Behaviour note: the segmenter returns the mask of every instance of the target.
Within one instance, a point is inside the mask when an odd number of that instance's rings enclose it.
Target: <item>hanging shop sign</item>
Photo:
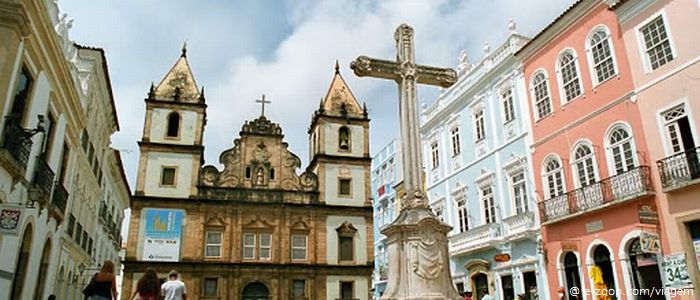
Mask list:
[[[497,262],[506,262],[510,261],[511,257],[510,254],[506,253],[500,253],[502,254],[498,254],[494,255],[494,261]]]
[[[659,235],[655,233],[645,232],[640,232],[640,241],[641,251],[645,253],[660,253],[660,240]]]
[[[561,247],[563,252],[577,252],[579,249],[578,242],[576,241],[562,241],[561,243]]]
[[[692,283],[688,271],[686,260],[686,253],[677,253],[669,255],[663,257],[662,266],[662,270],[664,285],[667,288],[673,289],[688,288],[692,288]]]
[[[658,224],[659,220],[658,213],[655,204],[638,204],[638,210],[639,222],[643,224]]]
[[[142,213],[145,217],[145,225],[143,243],[143,253],[142,258],[146,261],[180,261],[181,239],[184,216],[184,211],[172,209],[148,209],[142,210]]]
[[[18,235],[21,226],[21,222],[23,211],[23,207],[14,205],[2,205],[0,208],[0,233],[8,235]]]

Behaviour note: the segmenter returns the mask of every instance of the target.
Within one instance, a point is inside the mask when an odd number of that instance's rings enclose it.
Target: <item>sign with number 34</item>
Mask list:
[[[692,288],[692,283],[690,279],[686,262],[686,253],[676,253],[663,257],[662,265],[662,271],[664,278],[664,283],[665,287],[673,289],[684,288]]]

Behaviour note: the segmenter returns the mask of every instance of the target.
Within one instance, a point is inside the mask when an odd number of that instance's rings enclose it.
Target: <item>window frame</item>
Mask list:
[[[484,107],[483,103],[475,107],[472,115],[473,119],[474,132],[474,136],[475,144],[485,140],[487,135],[486,128]]]
[[[430,143],[431,167],[434,170],[438,168],[440,164],[439,153],[439,145],[437,141],[434,141]]]
[[[292,278],[291,291],[290,296],[291,294],[292,299],[300,298],[302,299],[306,299],[303,297],[307,297],[306,284],[306,279],[300,278]],[[295,283],[299,283],[297,282],[301,282],[303,285],[302,295],[295,295]]]
[[[642,62],[643,67],[645,74],[650,73],[677,59],[678,56],[673,37],[666,13],[665,9],[661,9],[644,20],[634,27],[635,34],[637,38],[637,44]],[[661,17],[664,25],[664,29],[667,35],[672,55],[672,59],[655,69],[652,68],[650,60],[648,56],[644,37],[641,31],[642,28],[648,25],[658,17]]]
[[[526,172],[521,170],[509,175],[511,196],[513,200],[512,204],[514,215],[525,213],[531,211],[528,203],[527,188],[527,179]],[[523,209],[522,211],[518,211],[518,199],[516,191],[517,188],[521,188],[521,205]],[[522,176],[522,179],[516,181],[515,177]]]
[[[563,163],[560,157],[556,155],[549,155],[543,160],[542,167],[542,183],[543,193],[545,196],[545,200],[550,199],[566,194],[567,190],[565,172]],[[550,184],[554,183],[555,189],[557,189],[556,182],[550,182],[550,176],[557,176],[557,173],[560,178],[561,184],[561,194],[552,194],[550,191]],[[558,165],[557,169],[548,171],[547,168],[550,162],[555,161]]]
[[[346,177],[338,177],[338,188],[337,193],[338,197],[349,198],[353,197],[352,188],[352,178]],[[342,188],[343,184],[346,180],[348,183],[348,193],[346,194],[342,192]]]
[[[258,245],[258,255],[257,259],[263,261],[268,261],[272,260],[273,255],[272,250],[273,252],[273,236],[271,233],[265,232],[261,232],[257,234],[259,242]],[[269,236],[269,245],[265,246],[263,246],[263,236]],[[268,257],[262,257],[263,250],[268,250]]]
[[[620,76],[620,70],[617,62],[617,58],[611,32],[607,25],[603,24],[599,24],[591,29],[586,37],[585,44],[586,53],[588,61],[589,72],[593,89],[596,89],[600,85],[611,80],[613,78]],[[593,46],[591,42],[593,35],[602,30],[606,36],[604,40],[607,40],[610,52],[612,63],[614,70],[613,74],[609,77],[601,81],[598,80],[597,72],[595,67],[599,64],[595,64],[593,53]]]
[[[503,120],[504,120],[503,124],[509,124],[517,119],[516,114],[514,99],[514,89],[511,85],[506,88],[502,89],[499,93],[499,97],[501,101],[501,106],[503,110]],[[508,98],[504,97],[505,94],[508,94]]]
[[[172,188],[177,186],[178,176],[178,166],[172,165],[161,165],[160,179],[159,183],[159,187],[163,187]],[[173,171],[173,183],[171,184],[165,184],[164,181],[165,173],[166,169],[172,169]]]
[[[204,277],[202,281],[202,297],[210,297],[214,298],[219,296],[219,277]],[[214,280],[216,289],[215,290],[214,295],[209,295],[206,293],[207,289],[206,288],[206,284],[208,280]]]
[[[551,89],[549,85],[549,79],[548,74],[546,70],[541,68],[533,72],[530,81],[530,91],[532,100],[532,106],[533,116],[536,122],[540,121],[553,114],[554,110],[551,92]],[[548,102],[549,110],[546,114],[540,115],[538,108],[538,103],[540,102],[537,97],[537,87],[541,84],[545,90],[547,95],[545,100]],[[535,80],[540,73],[543,77],[543,81],[536,83]],[[545,102],[543,99],[542,102]]]
[[[460,135],[460,128],[459,124],[452,126],[449,131],[450,131],[450,139],[452,147],[452,157],[455,157],[461,154],[461,147],[460,142],[461,144]]]
[[[338,127],[338,152],[349,153],[347,152],[352,152],[352,132],[351,128],[345,125]],[[346,130],[347,134],[347,149],[342,149],[340,144],[341,140],[341,132],[342,130]]]
[[[308,234],[294,233],[290,235],[290,257],[292,261],[304,261],[308,260]],[[294,238],[297,237],[303,237],[304,239],[304,246],[302,247],[294,246]],[[304,257],[302,258],[295,258],[294,255],[294,250],[302,250],[303,248],[304,253]]]
[[[258,238],[257,237],[257,233],[251,232],[244,232],[242,236],[242,259],[245,260],[256,260],[257,258],[257,242]],[[253,238],[253,243],[251,244],[246,244],[246,236],[252,236]],[[246,248],[251,249],[252,247],[252,256],[248,257],[246,255]]]
[[[626,122],[618,122],[611,125],[606,132],[605,137],[606,161],[608,165],[609,173],[612,176],[629,171],[639,166],[639,162],[637,156],[637,151],[634,134],[631,127]],[[614,144],[611,143],[612,134],[619,130],[625,130],[628,136],[624,141],[620,142],[619,141]],[[615,158],[614,149],[622,147],[619,150],[623,158],[623,162],[626,170],[618,173],[617,166],[617,162]],[[628,166],[624,157],[624,143],[629,143],[632,156],[632,166]]]
[[[595,148],[591,142],[587,140],[582,140],[575,143],[571,151],[571,168],[574,181],[575,188],[580,188],[594,185],[600,181],[600,176],[598,166],[598,161],[597,161]],[[580,163],[584,163],[584,168],[588,168],[586,161],[590,159],[591,164],[593,175],[592,173],[592,178],[586,178],[590,181],[592,179],[592,183],[583,184],[579,175],[580,170],[578,164]],[[579,148],[584,146],[589,148],[590,152],[591,153],[582,158],[577,158],[576,153]],[[590,177],[588,173],[588,170],[584,169],[586,177]]]
[[[222,256],[224,231],[220,229],[207,229],[206,231],[205,229],[204,250],[204,257],[207,258],[221,258]],[[209,243],[209,234],[218,234],[220,235],[218,244],[214,243]],[[219,249],[219,254],[216,256],[212,255],[208,255],[208,251],[209,247],[218,247]]]
[[[354,288],[355,286],[355,282],[353,281],[339,281],[339,292],[340,300],[351,300],[355,299],[355,292]],[[352,294],[350,298],[343,297],[343,284],[350,284],[352,292]]]
[[[579,98],[583,98],[585,94],[583,84],[581,77],[581,71],[579,63],[579,57],[575,49],[569,47],[562,50],[559,54],[556,59],[555,67],[557,75],[560,102],[562,106],[567,104]],[[572,83],[578,84],[579,94],[568,100],[566,89],[567,84],[574,84]],[[574,65],[573,66],[573,70],[575,74],[576,78],[569,81],[565,83],[564,74],[563,70],[570,64]],[[572,55],[572,61],[568,62],[566,65],[562,65],[562,57],[567,54]]]
[[[494,192],[494,187],[490,184],[489,184],[479,187],[478,191],[479,193],[479,201],[482,207],[484,225],[492,223],[497,223],[498,221],[495,199]],[[485,191],[490,190],[489,198],[486,198]],[[490,198],[489,202],[488,200]]]

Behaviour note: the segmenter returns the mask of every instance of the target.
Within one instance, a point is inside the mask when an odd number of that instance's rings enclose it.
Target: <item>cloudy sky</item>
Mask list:
[[[320,1],[311,0],[277,1],[206,0],[196,1],[163,0],[159,1],[125,0],[117,1],[61,0],[58,5],[75,21],[69,35],[76,43],[104,48],[107,56],[122,130],[112,138],[113,147],[122,150],[129,179],[133,189],[138,160],[137,141],[141,136],[145,107],[143,100],[152,81],[158,83],[178,57],[183,41],[187,41],[188,58],[198,84],[205,87],[209,107],[205,138],[206,163],[218,165],[218,154],[231,146],[244,120],[256,118],[260,112],[254,100],[264,93],[273,102],[267,110],[269,118],[281,124],[291,149],[307,163],[307,129],[312,113],[325,93],[332,77],[335,59],[340,61],[341,71],[359,101],[368,103],[371,120],[371,152],[375,153],[398,133],[397,93],[395,83],[382,80],[355,77],[348,66],[351,60],[362,54],[382,58],[395,58],[393,32],[398,24],[406,22],[415,28],[416,58],[419,64],[456,67],[459,52],[467,49],[471,62],[482,59],[484,42],[489,42],[495,48],[506,36],[509,17],[517,22],[517,31],[528,36],[534,35],[565,9],[573,0],[433,0],[350,1],[346,0]],[[424,87],[419,90],[419,101],[431,103],[439,92],[434,88]]]

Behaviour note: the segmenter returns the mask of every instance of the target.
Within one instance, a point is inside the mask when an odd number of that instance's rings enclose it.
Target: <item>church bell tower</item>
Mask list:
[[[145,196],[169,198],[186,198],[196,195],[196,188],[199,170],[203,162],[203,140],[204,126],[206,122],[206,107],[204,93],[204,89],[198,89],[191,69],[187,60],[186,49],[183,45],[182,54],[157,86],[152,84],[146,100],[146,111],[142,138],[139,142],[140,156],[136,190],[136,196]]]
[[[366,107],[360,105],[340,73],[339,66],[336,61],[335,72],[328,90],[314,114],[308,131],[309,137],[310,168],[318,175],[320,187],[320,199],[330,205],[355,206],[371,206],[370,193],[370,175],[371,159],[369,151],[369,120]]]

